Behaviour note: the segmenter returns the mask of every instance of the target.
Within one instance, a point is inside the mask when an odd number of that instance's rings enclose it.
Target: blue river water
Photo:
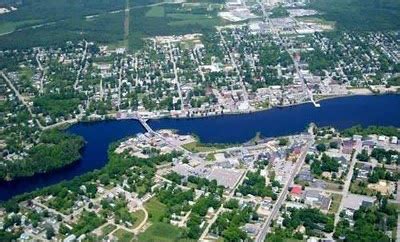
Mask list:
[[[237,115],[230,115],[190,119],[170,119],[150,120],[149,125],[154,129],[174,129],[183,134],[196,134],[203,143],[241,143],[253,138],[257,132],[266,137],[278,136],[298,133],[304,131],[307,125],[312,122],[320,126],[325,126],[329,125],[341,129],[360,124],[364,126],[371,125],[388,125],[400,127],[400,95],[382,95],[380,96],[356,96],[320,101],[321,107],[316,109],[312,104],[305,104],[289,107],[272,109],[260,112]],[[31,177],[17,179],[12,181],[0,183],[0,202],[17,195],[57,183],[64,180],[68,180],[92,170],[102,168],[107,162],[107,149],[110,143],[118,140],[145,131],[136,120],[112,120],[89,123],[81,123],[74,125],[66,131],[80,135],[85,139],[86,144],[82,152],[82,158],[71,165],[49,173],[36,175]]]

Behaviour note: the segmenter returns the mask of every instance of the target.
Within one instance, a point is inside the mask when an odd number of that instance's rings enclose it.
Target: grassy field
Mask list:
[[[360,185],[359,181],[353,181],[350,186],[350,190],[352,193],[364,195],[371,196],[375,196],[376,194],[376,192],[372,190],[365,186],[360,186]]]
[[[164,17],[165,15],[165,10],[163,6],[154,6],[152,7],[146,12],[145,16],[148,17]]]
[[[152,199],[148,201],[145,205],[145,207],[148,212],[149,216],[149,220],[152,222],[159,222],[161,217],[165,214],[166,206],[160,202],[159,202],[157,198],[152,198]]]
[[[336,213],[338,211],[340,204],[340,203],[342,199],[342,195],[338,194],[332,194],[332,201],[331,205],[329,209],[329,213]]]
[[[220,24],[221,23],[220,19],[210,15],[204,14],[199,14],[179,13],[175,13],[171,14],[168,14],[167,17],[172,19],[171,20],[168,24],[168,25],[173,26],[175,26],[198,25],[206,27],[212,27]]]
[[[138,236],[138,240],[141,241],[151,241],[164,242],[177,241],[182,234],[182,230],[175,226],[169,224],[158,222],[156,222],[150,226],[146,231]]]
[[[204,31],[213,31],[215,25],[219,25],[221,21],[216,11],[210,11],[206,8],[194,10],[190,8],[186,8],[182,7],[182,4],[166,4],[168,5],[148,7],[137,9],[131,9],[130,24],[129,49],[135,51],[143,47],[143,38],[156,36],[173,35],[179,35],[193,33],[200,33]]]
[[[133,240],[134,236],[135,235],[123,229],[120,229],[118,230],[112,234],[117,237],[119,242],[129,242]]]
[[[111,232],[116,228],[116,226],[112,224],[110,224],[106,225],[106,226],[102,228],[102,236],[106,236],[107,235]]]
[[[41,22],[37,20],[26,20],[26,21],[8,22],[6,22],[0,23],[0,35],[12,32],[18,28],[19,27],[31,25],[37,23]]]
[[[218,148],[216,147],[205,145],[200,143],[196,141],[194,142],[183,145],[184,148],[192,152],[210,152],[218,150]]]
[[[135,228],[144,220],[145,216],[145,214],[143,210],[139,210],[135,212],[134,215],[136,219],[136,220],[132,227]]]
[[[161,242],[174,241],[178,240],[182,233],[182,230],[172,225],[165,223],[159,221],[165,213],[166,206],[160,202],[159,202],[157,198],[153,198],[145,204],[145,208],[146,208],[149,214],[149,219],[153,224],[143,233],[138,236],[138,241],[154,241]]]

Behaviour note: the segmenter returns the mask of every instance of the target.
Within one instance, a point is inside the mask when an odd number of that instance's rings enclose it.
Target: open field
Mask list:
[[[103,229],[102,227],[101,233],[102,231],[102,236],[106,237],[104,236],[106,236],[113,231],[116,227],[116,226],[112,224],[110,224],[106,225]]]
[[[182,234],[182,230],[177,227],[174,226],[166,223],[156,222],[150,226],[144,233],[140,234],[139,233],[138,240],[141,241],[156,241],[160,242],[177,241],[181,235]]]
[[[0,35],[5,35],[3,34],[9,33],[14,31],[18,28],[28,26],[39,23],[41,21],[39,20],[26,20],[26,21],[8,22],[4,22],[0,23]]]
[[[230,147],[228,145],[220,144],[204,144],[197,141],[196,141],[194,142],[193,142],[183,145],[184,148],[192,152],[211,152],[226,148]]]
[[[337,212],[339,208],[341,200],[342,200],[342,195],[338,194],[332,194],[331,198],[332,200],[332,201],[331,205],[329,209],[329,213],[333,213],[333,214]]]
[[[133,240],[134,236],[135,235],[123,229],[120,229],[118,230],[112,234],[116,237],[117,237],[119,242],[129,242]]]
[[[154,6],[152,7],[146,12],[145,16],[148,17],[164,17],[165,15],[165,10],[163,6]]]
[[[182,7],[182,4],[164,4],[166,5],[131,9],[130,14],[130,27],[129,46],[130,50],[135,50],[140,49],[143,45],[142,38],[157,36],[172,35],[177,35],[193,33],[200,33],[204,31],[212,31],[216,25],[220,25],[222,22],[214,10],[210,11],[206,8],[194,9]]]
[[[145,204],[145,208],[146,208],[149,214],[149,219],[152,224],[145,232],[141,233],[138,237],[139,241],[159,241],[161,242],[174,241],[178,240],[182,233],[182,230],[172,225],[165,223],[159,221],[165,215],[166,206],[160,202],[156,198],[152,198],[150,201]]]
[[[145,205],[145,207],[147,210],[149,214],[149,220],[152,222],[156,222],[160,221],[160,220],[165,213],[166,206],[160,202],[155,198],[150,199]]]
[[[135,222],[132,227],[135,228],[144,220],[145,216],[145,214],[143,210],[139,210],[135,212],[134,215],[136,219]]]

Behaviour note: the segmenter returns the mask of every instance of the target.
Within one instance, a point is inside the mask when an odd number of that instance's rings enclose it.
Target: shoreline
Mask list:
[[[139,124],[131,121],[118,123],[115,119],[108,118],[108,122],[115,123],[110,126],[104,124],[100,124],[100,128],[105,126],[109,127],[107,133],[113,137],[106,138],[104,141],[99,141],[99,144],[96,143],[98,139],[97,132],[98,130],[95,122],[85,120],[81,122],[82,126],[79,130],[83,129],[85,130],[88,128],[90,132],[89,136],[89,140],[95,140],[94,146],[90,147],[92,151],[86,154],[86,159],[84,155],[80,161],[91,162],[95,160],[100,162],[97,162],[93,169],[89,167],[87,171],[85,166],[83,174],[80,170],[84,168],[73,169],[70,171],[66,171],[66,173],[62,170],[64,168],[59,169],[64,173],[61,176],[60,172],[50,172],[41,174],[34,179],[27,177],[22,179],[22,181],[18,181],[21,179],[16,179],[10,182],[5,182],[0,189],[2,188],[6,189],[10,189],[10,191],[5,190],[4,196],[4,200],[0,198],[0,203],[8,198],[10,198],[20,194],[28,193],[39,188],[46,187],[60,183],[54,181],[70,180],[70,177],[74,178],[91,172],[95,170],[101,169],[107,163],[107,159],[103,160],[103,154],[97,155],[99,154],[99,150],[92,147],[96,146],[103,147],[103,143],[114,139],[113,136],[119,137],[118,140],[123,137],[127,137],[132,135],[138,132],[143,132],[143,129],[138,129],[137,127]],[[305,126],[299,125],[292,130],[291,133],[279,134],[277,133],[283,133],[278,129],[278,131],[273,128],[275,127],[286,127],[285,124],[291,124],[293,119],[289,119],[287,122],[283,123],[276,121],[272,128],[268,128],[268,130],[273,130],[271,134],[267,134],[264,138],[284,136],[304,131]],[[243,134],[240,135],[240,137],[236,137],[236,136],[231,139],[222,139],[230,141],[235,144],[244,143],[250,139],[254,137],[254,135],[242,142],[236,141],[236,138],[241,141],[241,137],[247,136],[249,132],[246,131],[250,130],[261,130],[256,127],[247,127],[246,125],[242,125],[236,122]],[[381,96],[386,96],[391,100],[395,100],[397,101],[400,95],[396,94],[389,94],[387,95],[378,95]],[[201,143],[204,144],[214,143],[215,144],[225,144],[230,142],[224,142],[216,141],[221,139],[217,139],[217,140],[210,142],[206,140],[202,140]],[[354,102],[358,103],[357,105],[363,104],[364,102],[362,98],[359,99],[355,99],[358,101],[353,101],[353,99],[350,99],[344,102],[346,103],[350,103],[350,104]],[[70,132],[75,134],[82,135],[87,142],[86,136],[81,133],[75,133],[73,127],[70,129],[66,129],[65,132]],[[309,110],[314,110],[313,113],[318,111],[311,105],[306,105],[301,107]],[[198,126],[201,130],[209,126],[204,126],[203,121],[199,121],[201,122],[196,122]],[[280,117],[280,113],[279,108],[275,108],[275,111],[278,111],[278,115],[276,112],[271,112],[273,116]],[[32,188],[26,189],[25,182],[33,183]],[[205,124],[208,125],[215,122],[212,120],[204,120]],[[260,121],[265,119],[256,114],[255,119]],[[222,122],[216,122],[218,128],[219,127],[224,126],[224,121]],[[259,126],[270,126],[271,124],[261,122]],[[379,107],[375,107],[379,104],[374,105],[376,112],[379,112],[381,106]],[[290,113],[292,109],[285,109],[284,113]],[[377,103],[373,100],[370,97],[368,103]],[[367,98],[367,95],[352,95],[354,96],[358,96]],[[173,129],[177,126],[169,125],[169,129]],[[395,111],[397,118],[399,114],[400,115],[399,111]],[[183,121],[182,124],[176,124],[180,126],[187,124]],[[66,177],[64,177],[65,174],[71,174],[71,176]],[[216,135],[209,132],[208,131],[207,135]],[[307,120],[307,126],[314,121],[308,122]],[[370,125],[380,125],[382,124],[377,123],[376,123]],[[191,132],[191,134],[195,134],[200,135],[196,132]],[[325,108],[325,112],[333,112],[331,111],[327,111],[327,108]],[[115,130],[115,134],[112,134],[115,128],[118,128]],[[129,131],[122,131],[117,129],[128,130]],[[330,99],[334,99],[334,97],[327,97]],[[394,105],[398,105],[396,103],[390,102]],[[187,118],[187,120],[191,120],[193,118]],[[400,125],[398,121],[394,122]],[[60,179],[59,180],[60,176],[65,178]],[[6,196],[6,194],[10,194],[10,196]],[[266,115],[270,113],[265,112]],[[170,118],[174,120],[177,118]],[[396,107],[395,110],[399,110]],[[282,118],[278,118],[280,121]],[[87,125],[87,128],[83,127]],[[38,179],[40,178],[46,178],[44,179]],[[342,100],[341,98],[337,100]],[[89,160],[87,158],[91,157]],[[78,164],[83,164],[82,162]],[[168,120],[163,120],[167,121],[168,124]],[[73,165],[70,167],[74,167]],[[307,118],[304,119],[308,120]],[[386,98],[383,99],[386,100]],[[228,115],[225,116],[228,117]]]
[[[271,107],[245,111],[230,112],[215,114],[211,114],[203,116],[180,117],[169,115],[162,115],[145,119],[148,121],[154,120],[169,119],[177,119],[175,120],[184,119],[197,119],[215,117],[221,116],[238,115],[242,115],[255,113],[262,112],[274,109],[278,109],[287,108],[308,104],[312,104],[312,101],[306,101],[292,104],[290,104],[273,106]],[[64,121],[58,125],[57,123],[49,125],[49,129],[56,128],[60,128],[65,130],[72,126],[76,124],[83,123],[89,123],[102,121],[113,120],[138,120],[135,118],[123,118],[119,119],[116,117],[117,113],[111,113],[109,114],[105,114],[103,118],[82,119],[68,120]],[[355,93],[340,95],[324,96],[316,100],[316,103],[327,100],[344,98],[358,96],[371,96],[394,95],[400,95],[400,93],[396,92],[392,92],[376,93],[371,92],[369,93]],[[319,108],[318,106],[314,108]]]

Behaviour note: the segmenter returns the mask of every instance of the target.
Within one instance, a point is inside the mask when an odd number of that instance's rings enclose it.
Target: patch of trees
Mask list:
[[[336,158],[330,157],[324,153],[323,154],[320,160],[316,159],[315,158],[311,164],[310,168],[312,173],[318,176],[322,174],[324,172],[338,172],[339,166],[338,160]]]
[[[32,147],[28,152],[28,156],[22,160],[11,162],[5,161],[6,165],[0,166],[0,180],[13,179],[17,177],[31,176],[37,173],[44,173],[55,169],[60,168],[79,160],[80,156],[80,151],[84,144],[83,138],[75,135],[70,134],[57,130],[52,130],[48,131],[45,131],[41,136],[38,144]]]
[[[373,134],[378,135],[393,136],[400,137],[400,131],[398,128],[391,126],[371,126],[365,127],[365,128],[360,125],[359,125],[346,129],[341,132],[343,136],[350,137],[354,135],[358,135],[367,136]]]
[[[241,209],[234,209],[230,211],[222,213],[215,222],[212,226],[211,231],[216,234],[221,236],[227,241],[245,241],[247,238],[247,234],[239,228],[247,223],[251,221],[253,217],[253,209],[249,205]]]
[[[279,64],[286,66],[292,64],[293,64],[292,60],[290,56],[286,51],[281,49],[280,47],[275,44],[271,44],[262,48],[260,52],[260,64],[264,66],[275,66]]]
[[[382,205],[369,207],[361,206],[360,209],[355,212],[352,219],[354,220],[354,227],[350,226],[348,219],[343,219],[337,224],[334,235],[335,238],[344,237],[344,241],[348,242],[353,241],[377,241],[388,242],[392,240],[385,234],[386,231],[390,231],[396,226],[397,220],[397,213],[395,205],[389,205],[386,198],[381,198],[379,203]]]
[[[187,237],[191,239],[198,239],[200,236],[202,231],[200,227],[200,226],[202,222],[202,218],[206,215],[209,208],[217,209],[220,206],[221,202],[215,195],[211,194],[207,196],[201,196],[196,202],[193,206],[189,221],[188,220],[187,227]]]
[[[360,152],[362,153],[357,154],[356,158],[360,161],[367,162],[369,159],[368,151],[365,149],[364,149]]]
[[[266,186],[266,182],[265,177],[264,177],[260,175],[260,171],[255,171],[257,172],[248,172],[244,181],[238,188],[237,191],[238,192],[245,196],[249,194],[256,196],[265,197],[270,197],[275,200],[277,196],[272,190],[272,186]]]
[[[391,78],[387,80],[387,84],[390,86],[400,86],[400,77],[394,77],[392,78]]]
[[[194,191],[192,190],[183,191],[182,189],[170,186],[170,187],[161,190],[157,193],[157,197],[161,203],[165,204],[167,206],[171,213],[177,213],[183,210],[186,211],[189,209],[188,204],[189,201],[193,201],[194,197]]]
[[[184,176],[182,176],[177,173],[172,171],[173,172],[168,173],[165,177],[167,179],[177,184],[181,184],[183,182],[181,182],[183,177]]]
[[[136,217],[131,213],[129,211],[125,197],[120,195],[117,199],[113,200],[110,200],[104,199],[101,201],[102,209],[101,213],[103,217],[107,218],[108,217],[114,216],[114,220],[116,224],[127,223],[133,224],[136,221]]]
[[[323,69],[324,70],[328,70],[334,67],[336,60],[336,59],[334,55],[330,55],[323,52],[319,49],[315,49],[314,51],[305,53],[302,54],[302,58],[308,63],[309,69],[312,73],[318,74],[322,74]]]
[[[386,180],[393,181],[397,181],[399,176],[398,174],[393,174],[390,172],[386,171],[386,169],[382,167],[375,167],[372,172],[368,175],[368,182],[371,183],[376,183],[380,180]]]
[[[69,115],[78,111],[78,105],[80,104],[83,97],[75,95],[75,93],[71,92],[62,92],[64,93],[50,94],[46,94],[42,96],[39,96],[34,99],[35,112],[39,113],[43,113],[45,115],[49,115],[53,119],[61,117],[66,117]]]
[[[361,31],[375,31],[398,30],[400,26],[400,21],[393,21],[393,19],[399,19],[400,15],[400,2],[396,0],[339,0],[335,1],[329,0],[313,0],[309,6],[324,13],[324,18],[330,21],[335,21],[338,28],[342,30]]]
[[[216,181],[217,180],[208,180],[208,179],[195,176],[189,176],[187,180],[188,183],[191,183],[195,185],[196,187],[196,189],[203,190],[208,192],[215,193],[221,195],[222,195],[224,189],[223,186],[219,186]]]
[[[284,215],[283,226],[292,231],[296,230],[302,224],[306,229],[306,234],[310,236],[317,236],[321,234],[321,231],[328,233],[333,232],[334,228],[334,217],[330,215],[323,214],[320,210],[316,209],[307,208],[305,209],[289,209],[290,215],[286,214]]]
[[[97,228],[101,225],[106,222],[106,220],[97,215],[95,212],[92,212],[84,211],[78,221],[74,226],[72,230],[73,234],[77,236],[88,233]]]
[[[289,13],[286,8],[281,5],[278,6],[272,9],[270,16],[272,18],[277,18],[288,17],[289,15]]]
[[[375,158],[379,163],[384,163],[389,164],[393,163],[400,164],[400,152],[399,152],[395,150],[387,150],[380,148],[374,148],[371,153],[371,157]]]

